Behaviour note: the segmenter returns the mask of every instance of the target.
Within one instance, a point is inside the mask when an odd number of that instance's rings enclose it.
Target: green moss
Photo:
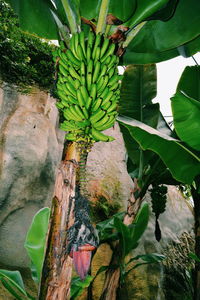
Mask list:
[[[19,27],[18,19],[8,4],[1,0],[0,1],[0,77],[2,81],[17,85],[20,89],[25,88],[28,86],[37,86],[44,90],[51,89],[53,85],[54,64],[52,58],[52,50],[56,48],[46,42],[41,41],[40,39],[27,33],[21,31]]]
[[[93,221],[97,223],[105,220],[112,217],[115,214],[119,211],[121,207],[119,203],[117,202],[109,201],[103,196],[99,196],[97,200],[95,203],[91,203],[91,207],[90,209],[91,213],[91,217]]]

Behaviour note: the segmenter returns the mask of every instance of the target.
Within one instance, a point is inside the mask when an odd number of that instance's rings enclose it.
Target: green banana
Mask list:
[[[92,128],[91,131],[91,133],[94,139],[97,141],[109,142],[114,140],[114,138],[110,136],[104,134],[94,128]]]
[[[93,74],[92,82],[95,83],[97,81],[99,74],[101,66],[101,64],[98,60],[95,65],[95,66]]]
[[[109,45],[110,41],[108,38],[105,38],[101,48],[101,52],[100,57],[102,58],[106,51]]]
[[[60,63],[59,68],[59,70],[62,75],[64,76],[68,76],[68,72]]]
[[[93,83],[91,86],[90,93],[90,98],[91,96],[94,101],[96,98],[97,89],[96,84]]]
[[[73,66],[74,63],[75,66],[79,66],[80,65],[80,61],[76,58],[70,49],[69,48],[66,52],[66,55],[68,59],[68,63],[70,63],[71,62]]]
[[[69,133],[66,135],[66,139],[70,141],[76,141],[77,139],[77,133]]]
[[[89,62],[91,58],[91,52],[92,54],[91,49],[88,45],[86,52],[86,56],[87,64]]]
[[[74,78],[78,79],[80,82],[80,77],[73,67],[70,67],[69,70],[70,75]]]
[[[85,41],[85,36],[83,31],[81,31],[79,36],[80,44],[81,48],[82,46],[82,50],[85,57],[86,57]]]
[[[114,43],[112,43],[109,48],[107,52],[105,54],[101,59],[101,62],[104,62],[108,56],[110,56],[114,53],[115,49],[115,47],[116,47]]]
[[[109,113],[115,110],[117,106],[117,102],[113,102],[109,107],[107,110],[107,113]]]
[[[77,52],[78,56],[81,61],[84,61],[86,57],[85,56],[82,48],[81,45],[78,45]]]
[[[101,105],[102,101],[101,97],[100,99],[99,97],[93,104],[91,109],[93,113],[94,112],[97,111]]]
[[[112,141],[114,138],[104,135],[101,131],[113,126],[117,114],[116,110],[120,94],[119,87],[121,82],[118,73],[117,66],[119,59],[114,54],[116,46],[107,38],[100,34],[95,35],[91,30],[86,40],[84,32],[72,34],[70,41],[70,49],[66,49],[64,44],[55,51],[54,55],[58,68],[57,94],[60,100],[56,105],[61,111],[65,120],[61,125],[61,129],[71,132],[66,138],[76,141],[82,140],[94,142],[95,141]]]
[[[95,36],[94,35],[92,31],[89,31],[88,38],[88,45],[91,49],[93,46],[93,44]]]
[[[109,117],[106,113],[103,118],[97,122],[96,121],[93,125],[94,128],[98,128],[100,126],[101,127],[102,126],[109,121]]]
[[[82,96],[81,90],[79,88],[77,91],[77,96],[78,102],[80,106],[80,107],[84,107],[85,106],[85,102],[83,97]]]
[[[100,120],[105,114],[105,111],[100,108],[93,114],[92,115],[90,118],[91,123],[93,124]]]
[[[69,110],[72,114],[74,116],[74,120],[77,121],[82,121],[84,119],[80,113],[80,115],[78,114],[76,108],[79,106],[75,105],[71,105],[69,108]]]

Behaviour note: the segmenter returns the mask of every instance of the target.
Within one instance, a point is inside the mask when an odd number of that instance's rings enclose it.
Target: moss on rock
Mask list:
[[[1,0],[0,1],[0,75],[1,81],[17,85],[22,91],[27,90],[26,87],[35,85],[44,90],[52,88],[53,84],[54,64],[52,58],[52,50],[55,46],[49,44],[34,36],[24,32],[19,27],[18,18],[8,4]]]

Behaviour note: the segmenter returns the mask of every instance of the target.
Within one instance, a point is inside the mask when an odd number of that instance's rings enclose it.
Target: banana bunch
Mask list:
[[[115,49],[115,44],[111,43],[109,39],[105,38],[99,34],[95,35],[91,30],[86,40],[84,32],[73,34],[70,40],[70,48],[60,47],[54,54],[54,60],[58,62],[57,94],[60,100],[56,105],[63,114],[64,120],[61,124],[60,128],[68,132],[66,138],[73,141],[84,140],[92,142],[101,141],[107,142],[115,140],[113,137],[105,135],[102,131],[113,126],[117,115],[116,111],[120,93],[119,89],[120,83],[120,78],[117,67],[119,59],[114,53]]]

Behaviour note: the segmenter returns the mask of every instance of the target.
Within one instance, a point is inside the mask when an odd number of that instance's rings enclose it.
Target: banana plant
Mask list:
[[[191,186],[191,192],[194,202],[195,234],[195,245],[196,257],[200,256],[199,227],[200,174],[200,146],[198,133],[200,129],[199,121],[200,115],[200,96],[199,92],[200,78],[200,66],[186,67],[179,81],[175,95],[171,99],[173,117],[174,131],[169,128],[160,116],[159,108],[150,101],[154,96],[155,81],[152,75],[153,66],[131,66],[126,69],[124,77],[129,83],[127,90],[123,88],[124,84],[122,81],[120,111],[124,114],[118,118],[127,150],[129,158],[127,162],[127,166],[131,176],[138,179],[140,186],[140,195],[145,194],[151,183],[154,186],[162,184],[172,184],[174,185],[187,184]],[[162,213],[164,209],[165,204],[162,200],[162,195],[156,194],[154,189],[152,203],[155,214]],[[139,93],[144,88],[133,89],[130,87],[134,84],[135,74],[139,71],[143,79],[140,84],[149,85],[148,94]],[[197,259],[196,263],[194,289],[194,299],[200,300],[199,262]],[[160,235],[158,224],[156,223],[157,235]],[[145,78],[142,71],[146,67]],[[146,113],[147,106],[151,106],[151,110],[148,108]],[[139,103],[136,99],[140,99]]]
[[[41,0],[7,0],[19,15],[21,28],[37,35],[42,38],[59,40],[59,47],[54,53],[54,58],[56,69],[56,94],[58,98],[57,106],[60,110],[62,122],[60,128],[68,132],[66,136],[68,142],[64,151],[63,160],[57,174],[54,197],[52,203],[51,224],[49,230],[49,236],[40,287],[40,299],[65,298],[69,296],[69,286],[71,274],[71,258],[73,258],[76,270],[82,277],[86,276],[90,263],[91,251],[98,246],[98,238],[89,220],[85,176],[85,167],[88,153],[96,141],[111,142],[114,138],[106,135],[102,131],[113,126],[116,119],[120,92],[121,78],[118,74],[117,66],[133,63],[151,63],[171,58],[181,54],[190,56],[200,48],[198,43],[200,22],[198,14],[200,3],[196,1],[160,0],[143,1],[113,0]],[[78,213],[79,204],[82,209]]]

